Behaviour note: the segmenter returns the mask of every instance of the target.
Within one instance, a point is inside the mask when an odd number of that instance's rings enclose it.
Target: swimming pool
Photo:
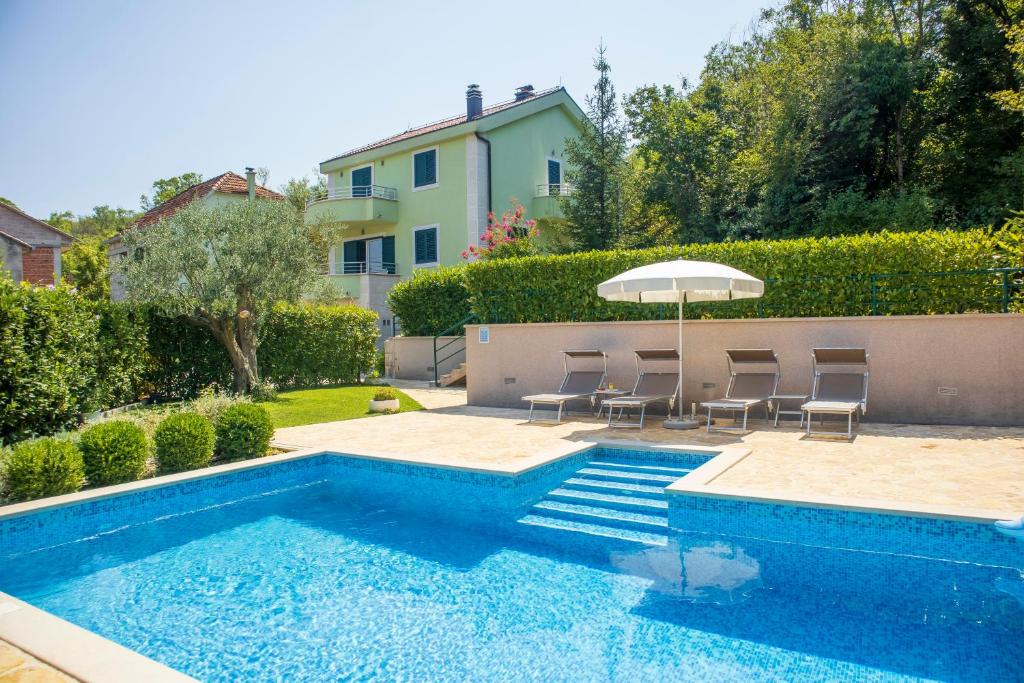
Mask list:
[[[204,681],[267,680],[722,680],[1021,680],[1024,625],[1021,547],[981,525],[665,495],[663,485],[707,460],[705,455],[606,449],[587,450],[514,478],[334,455],[316,456],[0,521],[0,590]]]

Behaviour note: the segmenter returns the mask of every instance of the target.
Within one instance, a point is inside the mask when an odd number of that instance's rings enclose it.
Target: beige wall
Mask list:
[[[691,321],[684,322],[684,404],[715,398],[723,394],[729,377],[724,352],[725,348],[772,347],[779,356],[782,371],[781,392],[810,393],[812,378],[810,348],[817,346],[864,346],[870,353],[870,378],[867,419],[873,421],[935,424],[1024,425],[1024,316],[1009,314]],[[632,349],[676,347],[677,323],[666,321],[637,322],[489,325],[490,343],[479,344],[479,326],[467,326],[468,400],[471,405],[502,407],[525,407],[520,396],[557,389],[563,374],[561,348],[598,348],[609,353],[609,381],[630,388],[636,377]],[[940,395],[939,387],[956,389],[956,396]]]
[[[408,337],[400,336],[391,338],[385,341],[385,354],[386,376],[395,379],[420,380],[433,380],[433,337]],[[465,352],[459,352],[449,359],[440,363],[438,376],[446,373],[465,360]],[[460,340],[439,351],[438,356],[442,358],[464,348],[464,342]],[[439,347],[458,338],[452,337],[443,337],[438,340]]]

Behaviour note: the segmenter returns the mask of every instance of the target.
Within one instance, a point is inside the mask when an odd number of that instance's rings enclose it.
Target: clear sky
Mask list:
[[[677,83],[682,76],[695,79],[712,44],[745,35],[759,10],[773,0],[587,2],[583,0],[519,0],[515,2],[350,2],[228,1],[0,0],[0,193],[40,219],[57,209],[87,214],[98,203],[137,209],[140,194],[149,192],[152,180],[194,170],[208,177],[249,165],[271,169],[269,185],[275,188],[291,177],[307,174],[319,162],[349,148],[464,110],[465,85],[480,83],[486,105],[511,98],[515,87],[529,82],[539,89],[562,83],[581,105],[595,78],[592,61],[595,46],[603,37],[617,90],[622,95],[645,83]]]

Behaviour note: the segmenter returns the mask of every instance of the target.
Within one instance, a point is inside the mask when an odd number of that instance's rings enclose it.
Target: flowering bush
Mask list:
[[[525,217],[525,208],[516,202],[512,210],[504,212],[499,221],[493,212],[488,213],[488,228],[480,237],[480,245],[470,245],[462,253],[463,260],[478,257],[485,260],[537,255],[539,251],[535,242],[539,234],[536,221]]]

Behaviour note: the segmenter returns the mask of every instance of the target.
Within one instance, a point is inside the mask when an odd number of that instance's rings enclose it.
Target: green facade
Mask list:
[[[485,115],[356,154],[345,155],[323,162],[319,167],[328,179],[328,196],[307,207],[308,219],[324,217],[346,225],[343,242],[331,250],[331,276],[346,295],[366,303],[368,293],[360,289],[369,286],[390,286],[394,280],[410,276],[416,268],[463,263],[462,253],[485,229],[488,209],[498,214],[510,208],[514,200],[524,205],[529,219],[557,216],[558,202],[549,197],[538,197],[538,187],[549,180],[549,160],[562,161],[565,138],[577,135],[584,114],[563,89],[557,89]],[[379,260],[363,266],[389,277],[371,281],[346,259],[367,251],[343,244],[355,240],[370,240],[381,237],[389,256],[393,245],[394,265],[387,263],[381,272]],[[414,187],[414,155],[430,149],[436,150],[436,184],[423,188]],[[436,226],[436,263],[416,264],[418,228]],[[420,259],[429,252],[429,240],[422,236],[419,241]],[[372,190],[365,188],[366,178],[372,175]],[[424,164],[420,163],[420,178],[427,178]],[[489,164],[486,141],[490,143]]]

